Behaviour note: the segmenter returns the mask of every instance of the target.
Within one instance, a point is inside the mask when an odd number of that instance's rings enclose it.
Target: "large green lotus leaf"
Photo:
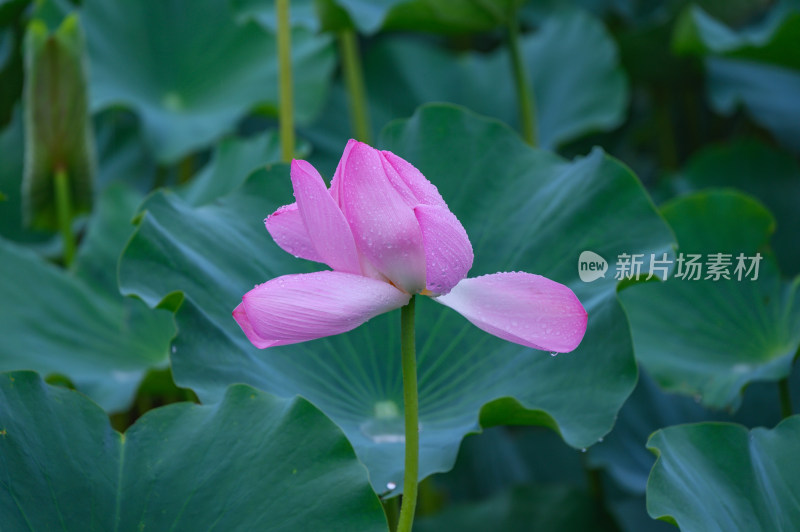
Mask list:
[[[320,13],[322,26],[327,29],[338,30],[351,24],[357,28],[359,32],[368,34],[377,33],[391,9],[409,0],[316,0],[320,5]]]
[[[739,140],[728,144],[709,146],[692,157],[682,171],[678,186],[682,188],[735,187],[761,200],[776,218],[776,229],[771,241],[783,275],[795,275],[800,273],[800,248],[797,244],[797,236],[800,232],[800,218],[797,211],[798,199],[800,195],[800,166],[795,158],[787,153],[754,140]]]
[[[472,276],[515,269],[536,272],[569,284],[589,309],[589,330],[579,350],[556,357],[499,340],[473,327],[458,315],[422,296],[418,304],[418,344],[421,432],[421,477],[451,468],[462,436],[486,426],[506,423],[541,424],[557,429],[570,446],[587,447],[608,431],[637,377],[627,323],[616,297],[616,281],[609,275],[590,284],[578,282],[577,261],[582,250],[591,249],[609,258],[623,252],[662,253],[671,248],[672,236],[635,178],[626,168],[598,151],[573,163],[527,146],[507,126],[451,106],[427,106],[410,119],[388,129],[383,145],[413,162],[435,183],[468,231],[476,253]],[[402,396],[398,313],[384,314],[350,333],[303,344],[260,351],[250,345],[230,315],[252,285],[278,275],[320,268],[282,252],[269,238],[261,222],[268,213],[293,199],[286,165],[255,173],[242,188],[212,204],[194,208],[173,194],[157,193],[145,203],[138,230],[120,260],[120,280],[123,293],[136,293],[153,307],[177,290],[186,297],[176,316],[179,332],[171,359],[176,382],[194,389],[205,402],[218,400],[229,382],[244,382],[284,397],[298,393],[309,399],[341,426],[370,471],[373,484],[380,493],[388,482],[401,483],[403,464]]]
[[[373,34],[381,30],[404,30],[452,33],[472,33],[490,30],[508,22],[521,2],[517,0],[384,0],[378,2],[362,0],[324,0],[315,2],[310,0],[293,0],[290,6],[291,26],[303,26],[315,31],[320,27],[319,15],[324,29],[335,31],[354,26],[362,33]],[[235,9],[241,18],[253,17],[266,27],[276,30],[275,0],[234,0]]]
[[[150,309],[141,301],[120,296],[116,280],[116,266],[119,254],[131,231],[130,219],[141,197],[120,185],[108,188],[100,198],[72,271],[67,271],[46,262],[32,251],[0,238],[0,298],[0,337],[0,371],[31,369],[46,375],[55,373],[68,377],[76,387],[110,411],[124,410],[132,401],[139,383],[148,369],[167,365],[169,340],[176,334],[172,318],[167,311]]]
[[[676,233],[683,254],[701,254],[703,264],[709,261],[708,254],[730,254],[729,280],[708,278],[709,271],[704,267],[700,280],[670,279],[662,283],[646,283],[621,292],[621,297],[630,320],[637,358],[662,387],[668,390],[696,396],[704,405],[714,408],[737,408],[743,387],[754,381],[775,381],[788,376],[800,342],[800,278],[790,283],[781,281],[774,260],[764,249],[775,223],[769,212],[754,200],[738,192],[711,190],[680,198],[665,206],[661,211]],[[762,254],[757,281],[753,273],[738,280],[735,272],[738,254],[753,258],[758,251]]]
[[[608,444],[601,442],[592,447],[588,454],[569,447],[554,433],[540,427],[494,427],[464,439],[453,470],[433,477],[431,483],[436,497],[464,509],[468,513],[492,515],[499,521],[510,515],[527,515],[522,507],[542,504],[551,491],[576,496],[567,498],[579,505],[591,499],[588,494],[587,468],[596,466],[587,460],[595,450]],[[647,514],[644,493],[644,483],[655,459],[646,449],[644,445],[651,431],[642,436],[641,441],[632,440],[625,450],[635,455],[640,450],[647,457],[640,495],[632,496],[615,488],[612,482],[603,482],[603,504],[608,512],[613,513],[620,532],[659,532],[674,530],[672,526],[653,519]],[[429,520],[420,518],[420,526],[442,525],[440,530],[451,530],[456,528],[443,526],[447,521],[459,522],[455,511],[446,509]],[[517,502],[509,504],[498,502],[502,500],[508,501],[510,490],[524,485],[530,494],[527,499],[511,495]],[[630,403],[641,397],[635,390],[620,412],[620,419],[630,410]],[[537,525],[523,530],[538,530],[541,525],[537,520],[543,510],[536,508],[529,516]],[[560,495],[550,501],[560,507]],[[630,458],[626,454],[618,458],[624,463]],[[619,418],[611,435],[618,431],[620,422]],[[594,518],[606,517],[601,514],[593,514]],[[516,511],[507,514],[516,505]],[[426,497],[424,486],[422,500]],[[595,530],[590,525],[585,530]],[[554,518],[556,522],[565,516]]]
[[[34,372],[0,373],[0,486],[0,508],[4,530],[62,530],[67,531],[154,530],[191,531],[216,529],[230,531],[386,531],[386,522],[379,502],[368,484],[366,473],[340,429],[304,399],[279,399],[244,385],[231,386],[220,403],[211,407],[179,403],[148,412],[123,434],[113,431],[104,412],[88,399],[70,390],[45,385]]]
[[[240,138],[234,137],[225,139],[217,145],[209,161],[192,179],[189,183],[178,189],[178,193],[191,204],[198,205],[210,202],[229,193],[241,185],[253,171],[268,164],[280,161],[281,157],[280,140],[276,130],[271,130],[266,133],[249,138]],[[295,151],[295,157],[300,158],[309,152],[307,143],[303,143]]]
[[[707,89],[712,105],[721,113],[731,114],[742,104],[756,122],[767,128],[784,144],[794,150],[800,151],[800,105],[794,95],[800,90],[800,48],[796,45],[800,37],[800,3],[796,0],[783,0],[768,11],[758,23],[736,30],[708,14],[696,5],[686,9],[677,23],[673,44],[678,51],[706,55]]]
[[[784,145],[795,151],[800,151],[800,101],[795,96],[800,90],[800,71],[751,61],[722,58],[711,58],[706,61],[708,79],[707,90],[712,104],[718,112],[731,115],[741,106],[745,107],[753,120],[766,128]]]
[[[522,54],[528,71],[534,95],[539,144],[550,149],[589,132],[614,128],[623,121],[628,103],[628,90],[624,73],[619,62],[616,45],[601,21],[582,11],[568,10],[549,16],[539,29],[521,39]],[[513,125],[518,123],[517,101],[508,51],[504,46],[491,53],[455,53],[418,38],[392,36],[379,40],[365,52],[364,62],[365,80],[373,129],[378,132],[387,122],[400,116],[409,116],[419,105],[434,101],[452,102]],[[352,136],[345,91],[339,86],[332,93],[326,110],[314,127],[304,129],[303,133],[317,148],[338,155],[340,145]]]
[[[229,3],[216,0],[128,0],[116,3],[97,1],[87,2],[82,10],[91,63],[92,108],[98,110],[116,104],[130,106],[139,114],[148,143],[160,161],[170,163],[190,151],[207,146],[232,128],[250,110],[261,104],[274,113],[278,97],[276,38],[251,20],[238,25]],[[306,122],[316,114],[322,105],[334,64],[334,53],[328,36],[315,36],[307,30],[299,28],[292,32],[292,49],[294,76],[295,117],[300,122]]]
[[[588,530],[600,532],[611,532],[617,530],[610,518],[590,495],[584,491],[564,486],[532,487],[519,488],[505,492],[488,500],[470,504],[462,504],[450,507],[439,514],[420,520],[414,529],[420,532],[438,532],[448,530],[456,530],[466,532],[484,532],[488,530],[496,530],[506,532],[525,532],[533,530],[540,532],[584,532]]]
[[[488,31],[515,21],[515,15],[524,0],[408,0],[393,7],[387,14],[382,27],[388,31],[392,29],[449,33],[475,33]],[[346,4],[349,0],[339,0],[341,4]]]
[[[453,470],[432,477],[432,483],[444,499],[454,503],[487,499],[521,485],[555,485],[586,489],[586,473],[582,460],[586,455],[564,443],[557,433],[543,427],[514,427],[496,426],[466,437],[462,443]]]
[[[662,427],[692,422],[711,421],[733,421],[749,427],[762,425],[774,425],[780,421],[781,408],[778,399],[778,390],[774,384],[754,383],[747,388],[741,408],[733,415],[727,412],[709,410],[700,405],[698,400],[681,395],[664,392],[646,372],[642,371],[636,389],[621,410],[612,432],[588,451],[588,462],[593,468],[603,468],[619,487],[628,493],[636,495],[644,495],[648,476],[656,458],[646,450],[645,444],[652,433]]]
[[[330,29],[339,29],[344,26],[353,25],[362,33],[369,34],[377,33],[379,29],[422,31],[449,33],[474,33],[487,31],[508,23],[514,16],[523,0],[326,0],[322,0],[320,12],[323,27]]]
[[[711,54],[758,61],[800,70],[800,49],[797,45],[797,40],[800,36],[800,3],[796,0],[782,0],[774,6],[755,24],[739,29],[734,29],[710,15],[699,5],[689,5],[679,17],[676,23],[673,44],[673,48],[680,53],[692,53],[700,55]]]
[[[93,120],[98,158],[98,188],[102,189],[114,182],[122,182],[145,194],[156,188],[158,177],[157,165],[153,156],[145,143],[139,122],[135,114],[127,110],[116,108],[96,113]]]
[[[649,439],[648,446],[658,457],[647,484],[647,507],[651,516],[676,523],[682,530],[707,532],[741,530],[770,532],[780,530],[795,530],[800,522],[800,462],[797,458],[800,447],[800,416],[792,416],[773,429],[755,428],[749,431],[740,425],[721,423],[705,423],[672,427],[660,430]]]

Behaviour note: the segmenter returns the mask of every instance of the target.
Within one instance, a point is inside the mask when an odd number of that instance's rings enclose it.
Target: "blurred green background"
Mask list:
[[[471,276],[511,269],[540,273],[571,286],[590,312],[589,332],[578,351],[553,358],[488,338],[432,304],[420,308],[421,489],[416,530],[615,530],[788,530],[800,528],[797,459],[800,425],[792,407],[800,400],[800,378],[792,368],[800,343],[800,2],[793,0],[379,0],[291,0],[290,33],[295,157],[308,159],[329,179],[348,138],[356,138],[403,155],[435,183],[468,231],[477,255]],[[0,0],[0,371],[33,370],[52,385],[76,389],[90,399],[48,388],[27,373],[2,374],[0,405],[0,514],[31,529],[105,530],[105,499],[100,488],[122,464],[124,441],[105,425],[122,432],[155,407],[184,403],[148,414],[134,426],[130,479],[149,478],[147,495],[123,473],[105,490],[117,496],[116,527],[205,529],[177,508],[201,507],[231,530],[279,529],[262,507],[264,497],[301,515],[311,499],[325,501],[286,530],[381,530],[384,511],[394,522],[402,468],[402,446],[392,440],[402,419],[387,404],[401,405],[397,315],[383,316],[344,336],[260,352],[248,345],[229,314],[245,290],[276,275],[317,269],[281,253],[261,226],[263,218],[292,199],[281,135],[276,6],[273,0]],[[609,277],[590,285],[578,281],[576,259],[587,248],[612,261],[620,254],[741,253],[764,256],[758,281],[622,282]],[[313,489],[290,489],[297,467],[267,475],[296,447],[321,458],[305,464]],[[269,453],[247,428],[262,415],[284,435]],[[230,437],[237,459],[193,429],[205,425]],[[187,465],[159,470],[187,448]],[[156,447],[166,454],[150,463],[143,456]],[[208,500],[193,497],[198,486],[212,489]],[[62,422],[87,437],[66,437]],[[52,486],[51,504],[37,501]]]

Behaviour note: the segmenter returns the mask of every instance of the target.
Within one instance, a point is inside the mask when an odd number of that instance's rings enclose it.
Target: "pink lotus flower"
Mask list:
[[[466,279],[474,254],[465,229],[449,209],[436,188],[413,165],[395,155],[352,140],[347,145],[328,189],[313,165],[296,159],[291,166],[291,178],[297,202],[280,208],[265,220],[267,230],[282,249],[296,256],[327,264],[333,271],[286,275],[270,280],[247,292],[232,314],[250,341],[259,349],[311,340],[352,330],[377,315],[406,305],[413,294],[423,294],[453,309],[482,330],[512,342],[547,351],[568,352],[579,346],[587,327],[587,313],[573,292],[566,286],[537,275],[520,272],[499,273]]]

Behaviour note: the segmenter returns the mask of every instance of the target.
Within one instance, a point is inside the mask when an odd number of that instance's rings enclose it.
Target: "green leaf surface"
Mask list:
[[[408,0],[323,0],[321,12],[322,24],[325,29],[341,29],[344,23],[355,25],[360,33],[372,34],[377,32],[391,9]]]
[[[660,428],[678,424],[708,421],[729,421],[739,423],[749,427],[761,425],[774,425],[780,421],[781,410],[777,387],[771,383],[755,383],[749,386],[745,392],[742,405],[733,416],[727,412],[707,410],[694,398],[664,392],[646,372],[641,371],[637,387],[620,412],[612,432],[588,451],[588,462],[591,467],[603,469],[623,491],[635,495],[644,495],[648,476],[656,459],[647,451],[645,445],[650,435]]]
[[[477,503],[454,505],[439,514],[420,520],[414,529],[420,532],[438,532],[448,530],[456,530],[466,532],[484,532],[488,530],[496,530],[506,532],[525,532],[533,530],[540,532],[583,532],[589,530],[600,532],[611,532],[617,529],[591,496],[584,491],[564,486],[533,487],[519,488],[503,493],[488,500]]]
[[[645,495],[631,496],[622,494],[615,497],[607,497],[605,501],[605,505],[613,516],[620,532],[676,532],[676,528],[670,523],[653,519],[647,512]]]
[[[233,0],[232,4],[239,19],[244,21],[248,18],[253,18],[266,28],[273,32],[277,32],[277,22],[275,0]],[[290,4],[290,27],[303,27],[315,32],[319,30],[320,25],[314,0],[292,0]]]
[[[750,430],[738,425],[722,423],[705,423],[672,427],[657,431],[648,441],[648,447],[659,456],[647,484],[648,511],[653,517],[674,521],[683,531],[724,532],[734,530],[763,531],[794,530],[800,522],[800,462],[796,459],[800,448],[800,416],[792,416],[771,430],[757,428]]]
[[[381,30],[404,30],[446,33],[478,33],[488,31],[508,23],[523,2],[523,0],[329,0],[321,2],[322,27],[329,29],[340,29],[344,26],[352,25],[361,33],[372,35]]]
[[[304,399],[282,400],[243,385],[231,386],[220,403],[211,407],[182,403],[150,411],[122,435],[112,429],[104,412],[88,399],[70,390],[48,386],[33,372],[0,373],[0,506],[4,529],[104,532],[115,530],[167,530],[191,532],[201,530],[250,531],[254,530],[294,532],[299,530],[362,531],[386,531],[385,519],[378,500],[369,487],[365,469],[358,462],[349,443],[334,424]]]
[[[53,232],[24,227],[22,205],[22,184],[24,169],[24,135],[22,117],[19,108],[13,113],[11,121],[5,130],[0,133],[0,192],[6,198],[0,202],[0,235],[5,238],[40,248],[49,248],[48,243],[53,241]]]
[[[84,37],[76,15],[66,17],[54,34],[50,32],[43,21],[35,19],[29,24],[25,42],[25,167],[22,192],[24,222],[35,227],[56,230],[58,226],[54,178],[57,171],[65,171],[67,179],[72,214],[90,211],[93,200],[93,185],[95,170],[95,159],[89,110]]]
[[[157,172],[155,159],[149,150],[141,133],[140,125],[135,114],[127,110],[116,108],[97,113],[94,117],[95,140],[98,154],[98,188],[102,190],[111,183],[121,182],[145,194],[156,188]]]
[[[167,311],[150,309],[141,301],[121,296],[117,288],[116,267],[118,256],[132,229],[130,219],[141,197],[121,185],[107,188],[101,197],[76,260],[73,271],[66,271],[47,262],[33,252],[9,241],[0,239],[0,298],[3,302],[0,308],[0,371],[31,369],[46,375],[55,374],[66,376],[77,388],[109,411],[125,410],[132,401],[139,383],[148,369],[166,366],[170,339],[175,335],[173,320]]]
[[[800,231],[800,218],[797,207],[800,196],[800,164],[789,154],[754,140],[739,140],[723,145],[709,146],[692,157],[681,173],[682,178],[677,186],[686,189],[700,189],[710,187],[734,187],[756,197],[771,211],[776,221],[776,229],[771,241],[783,274],[793,276],[800,273],[800,248],[797,244]]]
[[[735,191],[707,191],[676,199],[661,210],[676,234],[682,254],[702,254],[699,261],[703,266],[699,280],[671,278],[664,283],[647,283],[626,289],[620,295],[630,320],[637,358],[658,383],[667,390],[695,396],[705,405],[714,408],[737,408],[743,388],[753,381],[775,381],[788,376],[800,342],[800,277],[793,282],[782,282],[772,256],[764,250],[775,222],[769,212],[755,200]],[[710,260],[708,254],[729,254],[728,279],[715,280],[706,266]],[[740,252],[747,258],[761,253],[758,279],[753,281],[754,273],[737,278],[736,269]]]
[[[178,193],[192,205],[201,205],[229,193],[241,185],[253,171],[268,164],[280,161],[281,157],[280,140],[276,130],[272,130],[263,134],[248,139],[234,138],[225,139],[217,145],[208,164],[201,169],[188,184],[178,189]],[[308,150],[307,145],[302,147],[296,157],[302,157]]]
[[[755,122],[768,129],[782,144],[796,152],[800,152],[800,100],[796,96],[800,90],[800,71],[751,61],[722,58],[711,58],[706,61],[707,73],[707,90],[712,105],[718,112],[729,115],[734,113],[740,106],[744,107]]]
[[[476,33],[485,32],[508,24],[512,21],[523,0],[413,0],[403,2],[393,7],[386,15],[383,25],[383,30],[406,30],[445,33]],[[340,0],[344,5],[348,0]]]
[[[713,54],[734,58],[751,60],[800,70],[800,49],[797,45],[797,40],[800,36],[800,3],[796,0],[783,0],[776,3],[758,22],[739,29],[735,29],[708,14],[702,7],[695,5],[688,6],[677,20],[673,42],[673,47],[677,53],[691,53],[699,55]]]
[[[450,106],[428,106],[406,122],[399,122],[387,130],[383,146],[412,161],[436,184],[469,233],[477,257],[470,276],[509,270],[532,271],[571,285],[589,311],[589,332],[577,352],[555,357],[502,341],[478,330],[456,314],[423,297],[418,304],[418,346],[421,435],[421,476],[450,469],[462,437],[485,426],[507,423],[542,424],[557,429],[571,446],[586,447],[607,432],[636,379],[627,323],[616,299],[616,283],[610,276],[587,285],[577,280],[577,258],[587,248],[610,258],[624,250],[658,253],[669,249],[672,237],[637,181],[623,166],[598,152],[570,163],[546,152],[531,149],[504,125]],[[264,231],[262,218],[293,199],[286,165],[255,173],[242,188],[210,205],[194,208],[173,194],[157,193],[144,205],[145,213],[119,265],[123,293],[136,293],[153,307],[176,290],[186,298],[176,316],[179,332],[171,359],[176,382],[194,389],[204,401],[218,400],[229,382],[245,382],[284,397],[298,393],[309,399],[342,427],[370,472],[375,491],[382,492],[389,481],[400,485],[403,465],[402,393],[399,350],[399,315],[390,312],[349,333],[302,344],[260,351],[251,346],[231,317],[231,311],[253,285],[279,275],[320,268],[282,252]]]
[[[0,0],[0,26],[5,26],[11,24],[27,6],[31,0]]]
[[[522,485],[545,486],[567,486],[586,489],[586,473],[582,462],[585,454],[569,446],[554,432],[543,427],[514,427],[496,426],[466,437],[462,442],[454,468],[450,471],[432,477],[432,483],[445,500],[455,503],[488,499]]]
[[[678,20],[673,40],[673,48],[679,52],[690,53],[706,57],[707,92],[713,106],[720,113],[731,114],[740,106],[745,107],[754,121],[771,131],[780,142],[796,151],[800,151],[800,104],[795,96],[800,88],[800,48],[796,45],[800,37],[800,3],[796,0],[779,1],[754,22],[736,29],[709,14],[698,6],[687,7]]]
[[[530,79],[537,110],[536,115],[540,147],[551,148],[590,132],[615,128],[624,119],[629,97],[625,75],[620,65],[615,43],[601,22],[585,12],[569,9],[549,17],[537,31],[523,36],[521,40],[522,54]],[[507,49],[503,47],[489,53],[472,52],[456,53],[417,38],[391,36],[380,39],[364,53],[365,80],[373,129],[378,132],[389,121],[398,117],[410,116],[419,105],[436,101],[456,103],[479,113],[498,118],[514,127],[519,121],[511,63]],[[338,86],[332,93],[326,110],[314,126],[303,130],[303,135],[319,148],[338,158],[341,144],[352,136],[345,91]]]
[[[238,24],[229,3],[215,0],[190,1],[186,0],[130,0],[122,3],[88,2],[82,10],[91,62],[92,109],[99,110],[116,104],[133,108],[139,115],[148,144],[161,162],[173,162],[188,152],[206,147],[219,137],[230,131],[247,112],[259,106],[268,113],[275,115],[278,96],[276,43],[273,35],[251,20]],[[308,122],[318,111],[323,103],[334,64],[334,53],[329,36],[316,36],[307,30],[298,27],[292,33],[292,51],[295,93],[295,117],[299,123]]]

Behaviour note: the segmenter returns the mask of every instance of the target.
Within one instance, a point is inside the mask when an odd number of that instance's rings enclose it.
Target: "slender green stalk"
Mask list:
[[[357,36],[354,30],[347,29],[339,32],[339,42],[343,73],[349,97],[351,120],[354,135],[356,139],[369,144],[371,143],[371,131],[369,119],[365,85],[358,44]]]
[[[527,75],[522,57],[519,41],[519,24],[516,16],[510,18],[508,26],[508,33],[509,47],[517,95],[521,130],[523,137],[528,144],[535,147],[538,142],[535,117],[535,105],[533,93]]]
[[[75,237],[72,231],[71,223],[72,221],[72,205],[69,180],[66,170],[60,168],[56,170],[54,178],[54,189],[56,205],[58,226],[63,240],[64,256],[64,263],[68,268],[72,263],[76,249]]]
[[[396,532],[411,532],[417,500],[418,479],[419,443],[418,402],[415,345],[414,318],[415,308],[415,299],[413,295],[408,304],[401,309],[401,351],[403,378],[405,421],[405,468],[403,494],[399,520]]]
[[[779,394],[781,409],[781,415],[783,419],[790,417],[793,413],[788,377],[778,381]]]
[[[295,137],[293,119],[293,90],[291,56],[291,29],[289,20],[289,0],[276,0],[277,30],[277,40],[279,67],[279,119],[282,161],[289,162],[293,159],[295,148]]]

